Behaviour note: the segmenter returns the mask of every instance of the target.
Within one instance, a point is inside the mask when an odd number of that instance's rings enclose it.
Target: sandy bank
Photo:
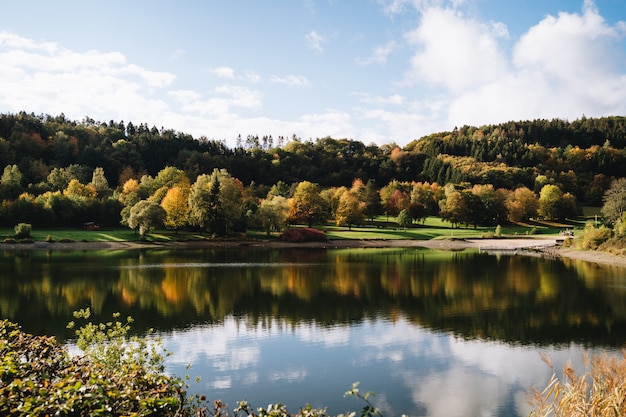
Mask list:
[[[561,247],[556,237],[533,236],[529,237],[493,239],[445,239],[423,240],[331,240],[324,242],[305,242],[293,243],[274,240],[225,240],[170,242],[143,242],[135,241],[113,242],[80,242],[60,243],[37,242],[25,244],[19,243],[14,244],[0,243],[0,250],[10,251],[21,250],[108,250],[175,248],[250,247],[285,248],[293,247],[310,248],[378,248],[394,247],[399,248],[419,247],[440,250],[462,250],[470,248],[476,248],[488,251],[517,251],[522,254],[526,251],[531,250],[535,253],[542,251],[552,256],[559,256],[578,260],[626,267],[626,257],[598,251],[583,251]]]

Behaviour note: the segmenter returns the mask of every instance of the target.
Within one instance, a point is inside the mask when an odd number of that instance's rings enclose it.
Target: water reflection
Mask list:
[[[192,363],[191,375],[202,375],[202,383],[194,389],[233,404],[235,400],[246,399],[259,406],[271,401],[285,401],[292,409],[308,402],[317,407],[328,405],[334,414],[362,405],[341,395],[357,379],[366,390],[377,391],[376,404],[390,415],[505,416],[526,414],[524,393],[530,384],[544,384],[551,371],[539,360],[538,349],[553,354],[557,367],[568,359],[578,360],[584,348],[621,348],[626,341],[626,270],[573,261],[519,256],[495,256],[474,252],[443,252],[409,249],[273,250],[237,249],[80,252],[45,252],[3,253],[0,257],[0,314],[21,324],[26,331],[67,337],[65,326],[73,311],[90,305],[98,320],[109,320],[113,311],[134,317],[137,331],[155,327],[175,354],[168,366],[179,375],[186,374],[185,364]]]

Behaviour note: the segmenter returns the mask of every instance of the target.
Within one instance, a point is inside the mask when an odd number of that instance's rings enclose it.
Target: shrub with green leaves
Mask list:
[[[16,237],[21,238],[25,238],[30,237],[30,234],[32,230],[32,225],[27,223],[18,223],[14,228],[14,230]]]
[[[183,383],[178,379],[165,375],[162,371],[162,359],[152,348],[139,352],[147,346],[144,341],[133,346],[122,343],[128,329],[117,322],[100,325],[89,325],[78,331],[82,346],[88,346],[84,356],[71,356],[66,349],[52,337],[36,336],[24,333],[16,324],[3,320],[0,324],[0,415],[22,416],[45,415],[100,416],[173,416],[182,408],[184,396]],[[103,347],[96,347],[96,341],[102,342]]]
[[[585,250],[589,249],[594,250],[598,248],[601,244],[611,238],[611,229],[603,225],[597,228],[592,222],[587,222],[583,230],[582,234],[578,240],[578,247]]]
[[[187,383],[182,379],[165,374],[164,359],[168,352],[163,349],[159,340],[129,336],[131,317],[122,324],[117,313],[113,315],[114,321],[96,324],[90,322],[90,309],[86,309],[73,313],[76,319],[86,322],[76,330],[77,346],[83,354],[71,356],[65,347],[57,342],[54,337],[36,336],[23,332],[18,325],[5,320],[0,320],[0,415],[23,416],[45,415],[66,416],[98,416],[229,417],[327,417],[326,408],[317,409],[307,405],[291,415],[284,404],[278,403],[254,410],[247,401],[240,401],[230,414],[227,404],[220,401],[209,402],[205,396],[186,397]],[[370,403],[369,398],[373,393],[361,393],[356,382],[346,394],[360,399],[366,403],[360,413],[351,412],[337,417],[382,417],[381,412]],[[75,323],[70,321],[69,328],[74,328]]]

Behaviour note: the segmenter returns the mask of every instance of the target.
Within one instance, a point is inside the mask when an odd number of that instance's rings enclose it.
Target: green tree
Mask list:
[[[23,191],[22,182],[23,177],[21,171],[17,165],[13,164],[14,165],[7,165],[4,169],[2,176],[0,180],[1,190],[1,194],[3,198],[8,199],[15,199]]]
[[[271,232],[284,230],[287,220],[289,207],[287,198],[277,195],[270,198],[269,197],[261,201],[259,208],[253,216],[253,223],[257,225],[269,236]]]
[[[402,210],[401,210],[397,217],[397,222],[399,226],[403,227],[404,231],[406,231],[408,227],[412,224],[413,220],[413,219],[408,209],[404,209]]]
[[[220,198],[220,181],[218,176],[215,172],[211,177],[210,188],[207,197],[207,204],[206,208],[207,216],[207,228],[209,232],[219,235],[222,235],[226,233],[226,220]]]
[[[366,217],[372,221],[377,215],[381,214],[383,210],[380,196],[379,191],[376,186],[374,180],[369,179],[367,183],[363,192],[363,200],[365,204],[365,213]]]
[[[297,186],[293,196],[290,200],[289,219],[290,223],[306,223],[310,228],[313,224],[326,221],[327,212],[324,201],[321,196],[317,185],[307,181],[302,181]]]
[[[286,183],[282,181],[278,181],[277,183],[272,186],[268,194],[268,198],[270,195],[275,196],[281,196],[285,198],[288,198],[290,193],[290,188]]]
[[[191,188],[189,196],[189,221],[191,225],[198,227],[203,230],[207,229],[209,222],[209,216],[208,207],[211,183],[211,175],[203,174],[197,177]]]
[[[101,167],[96,167],[93,172],[91,181],[88,185],[92,186],[96,191],[98,197],[103,198],[109,195],[111,190],[110,190],[108,181],[104,173],[104,169]]]
[[[577,206],[575,197],[569,193],[563,193],[558,186],[548,184],[542,188],[539,199],[539,207],[538,211],[541,216],[547,219],[556,219],[561,220],[567,218],[572,218],[577,216]]]
[[[131,208],[128,220],[128,226],[132,229],[138,229],[141,238],[145,238],[146,233],[157,228],[162,227],[166,218],[166,211],[159,204],[152,201],[145,200],[141,200]]]
[[[609,188],[605,193],[603,199],[603,205],[601,211],[603,217],[608,223],[613,224],[617,221],[622,219],[624,214],[626,211],[626,178],[620,178],[613,181],[612,182]]]

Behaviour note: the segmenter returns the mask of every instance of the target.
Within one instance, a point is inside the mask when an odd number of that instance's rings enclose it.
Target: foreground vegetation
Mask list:
[[[74,313],[75,319],[84,322],[76,331],[76,344],[81,353],[72,355],[52,337],[30,335],[23,332],[18,325],[5,320],[0,321],[0,414],[17,416],[50,415],[65,416],[150,416],[195,417],[218,416],[222,417],[265,416],[285,417],[290,416],[312,417],[328,415],[325,408],[319,409],[306,405],[293,414],[282,403],[270,404],[265,408],[255,408],[244,400],[232,406],[218,400],[212,401],[201,395],[187,396],[189,376],[182,378],[166,374],[163,363],[168,352],[163,349],[158,339],[129,336],[131,317],[120,323],[118,314],[114,314],[113,321],[97,324],[89,323],[90,311],[86,309]],[[601,417],[618,416],[626,414],[626,350],[622,350],[622,359],[602,353],[583,358],[587,369],[581,374],[577,373],[569,363],[564,367],[562,379],[558,377],[556,371],[543,389],[530,388],[528,399],[533,409],[529,416],[537,417],[596,416]],[[351,412],[341,416],[383,416],[370,400],[372,393],[363,393],[356,382],[345,395],[360,398],[365,404],[359,413]],[[552,368],[550,357],[541,357]],[[76,325],[70,321],[69,329]]]
[[[215,416],[241,416],[276,417],[292,415],[282,403],[271,404],[264,408],[254,409],[247,401],[241,401],[232,408],[218,400],[212,402],[203,395],[187,396],[189,376],[182,378],[165,374],[164,360],[168,352],[163,349],[158,339],[149,339],[145,337],[129,336],[131,317],[120,323],[117,312],[113,317],[114,321],[96,324],[89,322],[90,312],[88,308],[74,313],[76,320],[87,321],[76,330],[77,346],[82,353],[73,356],[52,337],[30,335],[22,332],[18,325],[5,320],[0,320],[0,414],[15,416],[122,416],[135,417],[144,416],[177,417],[194,416],[198,417]],[[360,398],[365,404],[359,415],[364,417],[381,414],[369,401],[370,393],[361,393],[356,382],[346,394]],[[305,417],[326,416],[326,409],[315,409],[307,405],[293,415]],[[73,328],[76,323],[70,322],[67,327]],[[353,411],[346,416],[356,416]]]

